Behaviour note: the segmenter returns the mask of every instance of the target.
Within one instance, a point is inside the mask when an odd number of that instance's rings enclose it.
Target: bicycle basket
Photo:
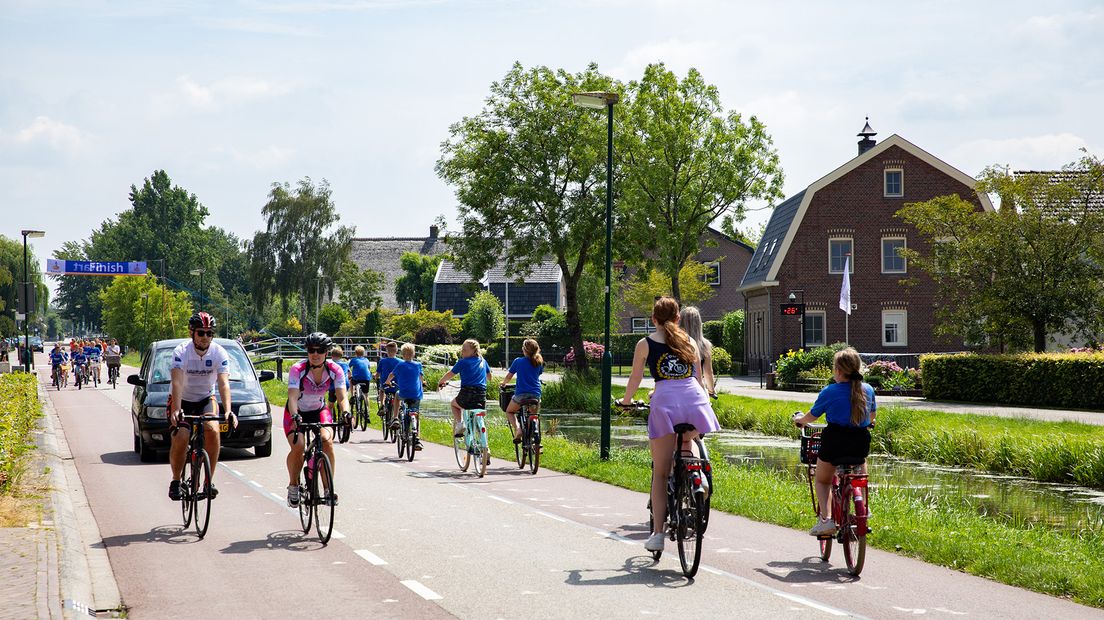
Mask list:
[[[800,438],[801,442],[800,449],[800,458],[802,464],[816,464],[821,444],[821,437],[820,433],[816,433],[811,436],[802,435]]]
[[[511,399],[515,393],[515,388],[512,384],[511,386],[501,387],[499,397],[499,403],[502,410],[505,411],[509,404]]]

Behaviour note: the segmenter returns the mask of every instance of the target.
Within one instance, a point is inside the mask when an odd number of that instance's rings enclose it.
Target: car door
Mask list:
[[[145,402],[146,390],[145,384],[135,386],[132,392],[132,421],[135,435],[139,435],[139,429],[138,420]],[[143,360],[137,376],[148,382],[151,363],[153,356],[151,351],[148,351]]]

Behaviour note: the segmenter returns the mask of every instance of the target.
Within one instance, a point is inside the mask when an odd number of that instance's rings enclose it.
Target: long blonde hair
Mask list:
[[[536,340],[530,338],[523,341],[522,349],[523,353],[529,360],[533,367],[543,366],[544,362],[539,344]]]
[[[658,326],[664,331],[667,345],[679,359],[688,364],[696,363],[694,349],[686,332],[680,328],[676,320],[679,316],[679,304],[674,298],[664,296],[656,300],[653,309],[653,317]]]
[[[699,309],[693,305],[682,309],[679,324],[689,337],[695,341],[698,346],[699,352],[703,358],[711,352],[712,344],[703,334],[703,325]]]
[[[478,340],[469,338],[462,343],[462,347],[466,347],[467,348],[474,353],[474,357],[481,357],[481,346]]]
[[[863,388],[863,378],[860,372],[861,364],[861,358],[854,348],[848,347],[837,352],[834,357],[834,368],[842,376],[848,378],[850,384],[851,398],[851,413],[850,420],[853,426],[860,426],[867,416],[867,409],[866,394]]]

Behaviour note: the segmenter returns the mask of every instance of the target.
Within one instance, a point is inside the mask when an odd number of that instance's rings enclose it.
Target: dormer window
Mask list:
[[[903,169],[886,169],[884,172],[884,197],[892,197],[896,198],[903,197]]]

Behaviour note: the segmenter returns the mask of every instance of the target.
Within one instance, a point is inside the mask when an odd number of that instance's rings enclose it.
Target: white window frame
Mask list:
[[[881,332],[882,346],[887,347],[908,347],[908,327],[907,310],[897,309],[891,310],[883,310],[882,315]],[[891,318],[898,325],[897,329],[900,336],[899,341],[891,342],[887,341],[886,336],[886,328]]]
[[[889,198],[900,198],[904,196],[904,173],[903,168],[896,167],[894,168],[885,168],[883,174],[883,196]],[[889,193],[888,177],[889,173],[900,173],[900,187],[898,193]]]
[[[881,238],[881,273],[886,274],[902,274],[907,273],[907,260],[903,256],[899,257],[904,266],[898,270],[890,270],[886,268],[886,258],[887,258],[885,242],[898,240],[903,242],[901,248],[906,250],[907,246],[907,238],[903,236],[886,236]]]
[[[826,320],[826,311],[817,310],[813,311],[806,310],[805,317],[806,325],[802,325],[805,332],[805,341],[806,347],[814,347],[825,346],[827,341]],[[822,338],[819,342],[808,339],[809,332],[807,326],[809,319],[814,316],[820,318],[822,327],[821,326]]]
[[[855,249],[854,238],[849,236],[839,236],[835,237],[829,237],[828,242],[828,274],[843,274],[843,269],[835,270],[832,269],[832,243],[835,241],[846,241],[850,243],[851,252],[850,253],[851,259],[848,266],[848,270],[849,274],[854,274],[855,258]]]
[[[707,267],[711,269],[711,274],[715,274],[715,278],[711,278],[707,274],[705,281],[708,285],[716,287],[721,285],[720,265],[719,261],[711,261],[703,264]]]
[[[648,317],[631,317],[631,325],[632,333],[640,333],[647,334],[656,331],[654,326],[650,321]]]

